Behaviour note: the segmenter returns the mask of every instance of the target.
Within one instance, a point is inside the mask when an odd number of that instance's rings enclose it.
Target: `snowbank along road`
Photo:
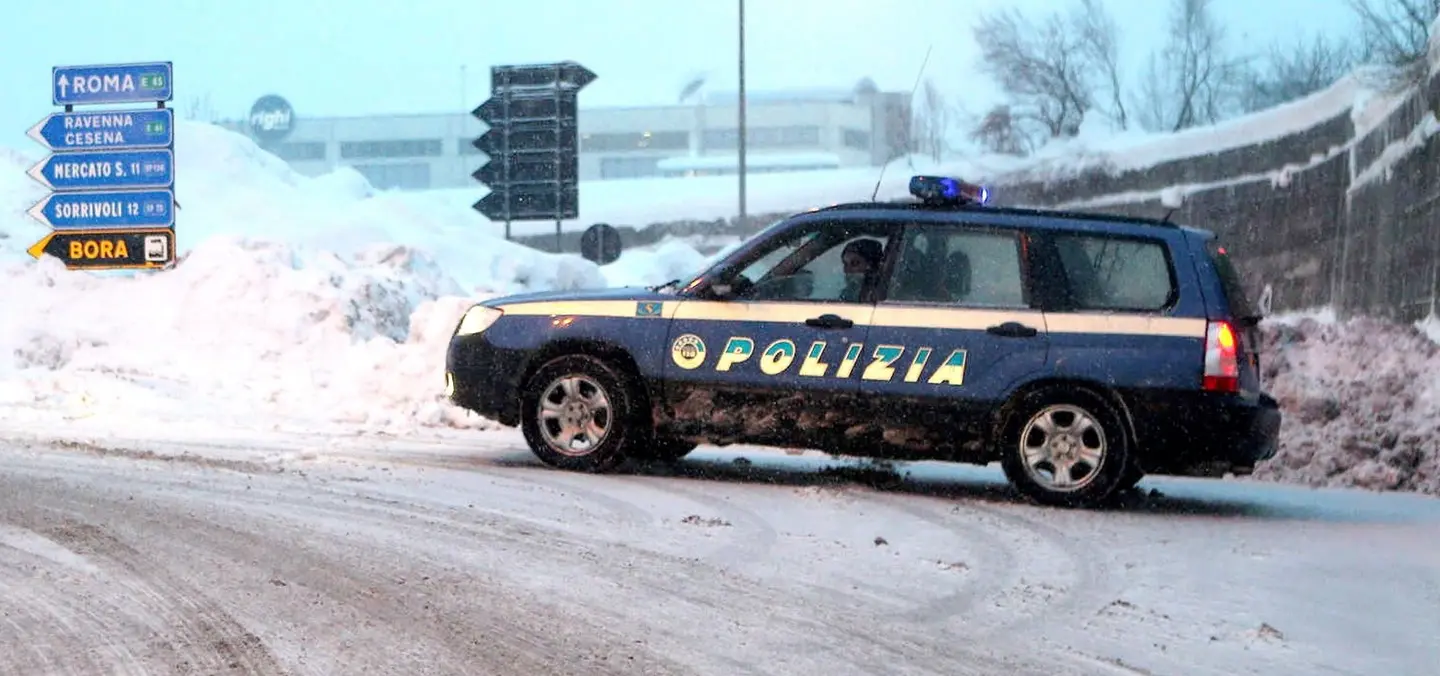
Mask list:
[[[1036,508],[1011,497],[997,471],[923,465],[884,488],[865,484],[824,458],[785,456],[757,449],[699,453],[679,465],[605,477],[569,474],[538,467],[515,434],[506,432],[421,442],[354,441],[319,453],[314,438],[272,437],[239,448],[116,441],[101,444],[7,441],[0,479],[0,657],[8,674],[1218,674],[1425,674],[1440,656],[1440,503],[1422,497],[1299,489],[1247,483],[1147,480],[1141,487],[1160,491],[1109,513]]]

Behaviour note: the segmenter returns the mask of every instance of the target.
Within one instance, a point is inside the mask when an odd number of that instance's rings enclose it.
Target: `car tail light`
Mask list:
[[[1228,322],[1209,322],[1207,329],[1202,386],[1205,391],[1228,393],[1235,393],[1239,391],[1239,370],[1238,337],[1232,325]]]

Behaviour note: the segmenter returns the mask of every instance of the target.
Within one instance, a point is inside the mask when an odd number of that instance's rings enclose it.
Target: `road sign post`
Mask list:
[[[169,62],[54,67],[52,71],[52,104],[64,107],[64,112],[51,114],[30,129],[27,135],[51,152],[27,173],[52,192],[29,210],[31,216],[52,229],[50,233],[27,250],[35,258],[52,255],[73,270],[124,270],[163,269],[175,264],[175,199],[174,112],[165,105],[173,99],[173,65]],[[76,112],[73,106],[125,104],[129,103],[156,103],[153,109]]]
[[[618,230],[606,223],[597,223],[584,231],[581,238],[581,256],[599,265],[608,265],[619,258],[623,250],[622,243]]]
[[[512,221],[556,220],[556,252],[561,250],[563,220],[578,218],[578,91],[596,79],[596,75],[578,63],[568,61],[550,64],[491,67],[491,97],[471,112],[490,128],[472,144],[491,158],[471,176],[492,191],[474,204],[474,208],[493,221],[505,221],[506,238],[510,240]]]

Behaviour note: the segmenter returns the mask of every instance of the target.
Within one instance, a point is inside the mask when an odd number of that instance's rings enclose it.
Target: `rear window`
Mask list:
[[[1054,238],[1073,308],[1080,311],[1159,311],[1170,305],[1176,295],[1167,246],[1160,240],[1080,234],[1062,234]]]
[[[1226,249],[1215,240],[1211,240],[1207,246],[1213,264],[1220,279],[1223,291],[1226,296],[1231,315],[1236,318],[1257,318],[1261,316],[1257,309],[1252,305],[1243,285],[1240,275]]]

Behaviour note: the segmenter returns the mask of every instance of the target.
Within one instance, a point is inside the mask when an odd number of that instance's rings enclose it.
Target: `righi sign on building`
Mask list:
[[[263,145],[271,145],[284,140],[292,132],[295,123],[294,110],[287,100],[277,95],[266,95],[257,100],[252,106],[249,117],[249,125],[252,136]]]
[[[53,231],[27,250],[35,259],[47,254],[62,260],[68,268],[94,270],[117,269],[152,269],[165,267],[173,259],[174,243],[174,231],[170,229],[123,230],[81,230]]]

